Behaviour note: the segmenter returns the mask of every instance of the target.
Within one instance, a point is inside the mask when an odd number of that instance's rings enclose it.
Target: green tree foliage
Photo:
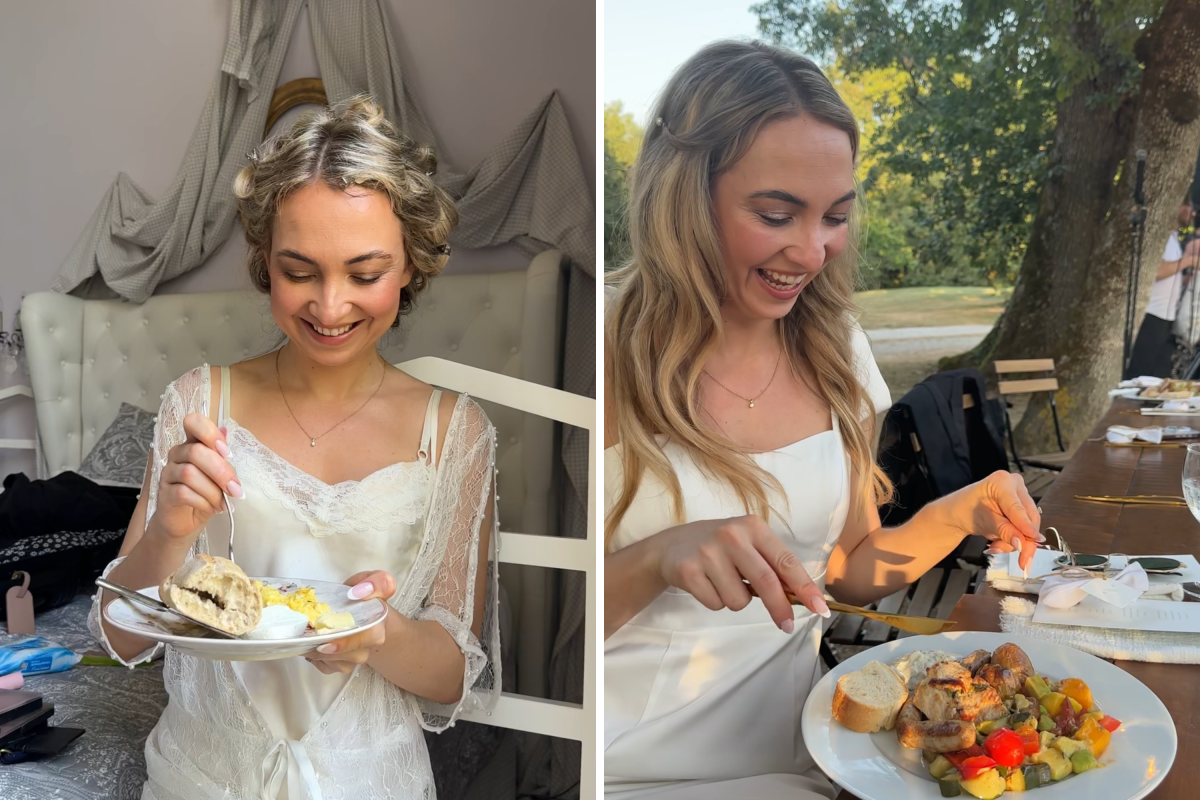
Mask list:
[[[624,175],[636,158],[644,133],[643,128],[637,124],[631,113],[624,111],[621,101],[615,101],[604,106],[604,262],[606,272],[621,266],[629,257],[630,251],[626,220],[628,197]]]
[[[935,0],[842,0],[816,4],[803,0],[768,0],[754,7],[763,33],[774,41],[813,54],[843,70],[851,81],[877,70],[893,70],[904,78],[897,90],[872,96],[872,115],[883,122],[871,146],[880,167],[896,176],[909,176],[920,196],[894,197],[893,201],[918,200],[912,211],[920,239],[911,242],[919,272],[946,272],[968,282],[1007,282],[1016,278],[1037,206],[1054,129],[1056,101],[1086,69],[1083,57],[1067,46],[1055,46],[1049,36],[1065,3],[1033,2],[1018,4],[966,0],[962,4]],[[877,235],[906,222],[902,218],[874,226]],[[917,273],[904,282],[923,282]],[[869,201],[872,175],[867,176]]]
[[[628,197],[625,181],[626,165],[619,161],[612,152],[610,143],[606,140],[604,144],[604,196],[603,201],[604,237],[604,263],[605,273],[624,264],[630,254],[630,248],[626,220]]]
[[[632,113],[625,110],[620,100],[607,103],[604,108],[604,140],[611,148],[614,156],[618,161],[628,166],[633,164],[640,148],[645,130],[634,120]]]

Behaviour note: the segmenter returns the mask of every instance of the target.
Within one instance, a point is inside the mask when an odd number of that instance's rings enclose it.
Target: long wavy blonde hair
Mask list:
[[[857,157],[858,126],[848,107],[815,63],[791,52],[759,43],[719,42],[703,48],[679,68],[660,97],[636,161],[629,174],[630,198],[628,218],[632,255],[629,263],[608,276],[616,291],[605,317],[605,354],[613,398],[624,473],[615,506],[606,514],[606,545],[626,513],[647,470],[669,489],[676,523],[684,522],[681,483],[654,437],[663,434],[686,449],[702,470],[733,488],[748,512],[770,518],[767,487],[783,488],[741,448],[700,421],[702,365],[723,336],[720,308],[726,293],[726,279],[711,194],[714,179],[746,155],[761,128],[772,121],[804,114],[845,132]],[[780,321],[780,333],[791,368],[807,361],[817,391],[841,422],[841,434],[862,494],[885,503],[893,488],[872,457],[874,418],[866,388],[859,382],[852,344],[852,295],[856,278],[856,240],[863,213],[858,200],[850,213],[850,245],[806,286],[788,315]]]

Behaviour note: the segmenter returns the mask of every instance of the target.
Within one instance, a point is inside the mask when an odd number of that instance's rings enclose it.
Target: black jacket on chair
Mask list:
[[[1002,441],[985,416],[986,401],[983,376],[976,369],[960,369],[934,374],[914,387],[892,406],[885,418],[880,444],[879,465],[893,482],[896,492],[893,502],[881,509],[881,518],[885,525],[897,525],[908,520],[927,503],[986,477],[994,471],[1008,469],[1008,464]],[[964,394],[974,400],[971,408],[964,407]]]

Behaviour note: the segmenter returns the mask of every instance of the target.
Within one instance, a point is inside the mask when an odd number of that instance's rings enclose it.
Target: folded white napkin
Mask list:
[[[1159,663],[1200,664],[1200,634],[1134,630],[1039,624],[1032,621],[1035,606],[1030,601],[1016,597],[1004,597],[1001,601],[1000,627],[1003,632],[1029,636],[1075,648],[1103,658]]]
[[[1194,397],[1189,399],[1169,399],[1164,401],[1161,407],[1162,411],[1182,411],[1180,412],[1194,411],[1200,408],[1200,399]]]
[[[1141,376],[1136,378],[1122,381],[1118,384],[1118,388],[1148,388],[1156,386],[1162,383],[1163,378],[1150,376]]]
[[[1046,578],[1039,593],[1042,603],[1053,608],[1069,608],[1075,606],[1090,594],[1106,601],[1123,607],[1139,597],[1148,590],[1150,584],[1146,572],[1140,563],[1134,562],[1109,579],[1091,577],[1078,579],[1055,575]],[[1117,586],[1096,586],[1105,583],[1117,584]]]
[[[1107,441],[1113,443],[1130,443],[1136,440],[1140,440],[1157,444],[1161,443],[1163,439],[1163,429],[1159,427],[1134,428],[1126,426],[1115,425],[1108,428],[1106,434]]]

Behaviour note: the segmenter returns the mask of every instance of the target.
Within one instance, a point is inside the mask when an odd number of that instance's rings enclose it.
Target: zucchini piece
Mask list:
[[[1045,713],[1041,714],[1038,724],[1038,728],[1039,732],[1048,731],[1053,730],[1056,726],[1056,724],[1052,718]]]
[[[1029,711],[1033,708],[1034,704],[1025,694],[1015,694],[1013,698],[1014,709],[1018,712],[1024,712]]]
[[[941,796],[947,798],[961,796],[961,786],[957,772],[955,772],[953,777],[945,777],[937,780]]]
[[[962,790],[982,800],[994,800],[1004,793],[1005,782],[995,769],[989,769],[973,779],[960,781]]]
[[[1086,742],[1073,739],[1063,736],[1058,736],[1052,744],[1052,747],[1060,752],[1069,759],[1077,752],[1085,750],[1091,753],[1089,745]]]
[[[1007,726],[1015,730],[1032,721],[1036,724],[1036,720],[1032,714],[1026,711],[1019,711],[1007,717]],[[1016,695],[1020,697],[1023,695]]]
[[[1025,684],[1026,693],[1038,700],[1051,692],[1050,688],[1041,676],[1035,675],[1027,678]]]
[[[1095,758],[1090,749],[1085,748],[1077,751],[1070,756],[1070,760],[1073,772],[1077,774],[1094,768],[1098,766]]]
[[[1071,762],[1059,750],[1048,748],[1030,756],[1031,762],[1049,765],[1052,780],[1059,781],[1071,774],[1072,770]]]
[[[1005,787],[1007,791],[1022,792],[1026,790],[1026,782],[1024,772],[1018,768],[1014,768],[1009,773],[1005,782]]]
[[[1034,789],[1051,782],[1051,772],[1049,766],[1045,764],[1033,764],[1025,766],[1021,771],[1024,777],[1026,790]]]
[[[1008,722],[1008,717],[1003,717],[993,720],[989,720],[978,723],[976,726],[977,733],[985,736],[990,734],[996,730],[1009,727]]]
[[[931,776],[936,780],[940,780],[953,770],[953,764],[944,755],[938,754],[934,760],[930,763],[928,768]]]

